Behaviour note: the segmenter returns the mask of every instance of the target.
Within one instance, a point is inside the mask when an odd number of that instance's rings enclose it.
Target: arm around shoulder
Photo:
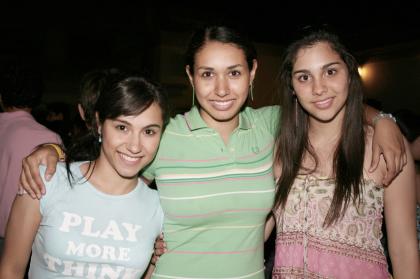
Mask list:
[[[47,144],[40,147],[33,152],[27,157],[23,160],[22,165],[22,172],[20,178],[20,182],[25,191],[33,198],[41,199],[41,193],[45,195],[45,187],[39,172],[39,167],[41,164],[47,166],[47,169],[45,173],[45,179],[48,181],[52,176],[55,172],[56,168],[59,158],[58,150],[60,149],[62,151],[58,145]]]
[[[420,278],[419,254],[418,249],[418,243],[416,231],[416,205],[415,172],[414,161],[409,152],[407,152],[408,159],[406,164],[403,169],[395,178],[385,190],[384,201],[386,223],[388,238],[388,244],[395,278]],[[409,150],[406,141],[406,150]]]

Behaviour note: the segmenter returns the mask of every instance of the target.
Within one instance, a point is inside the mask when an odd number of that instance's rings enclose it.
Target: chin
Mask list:
[[[121,173],[120,171],[119,175],[123,178],[126,179],[130,179],[137,178],[138,176],[138,174],[139,172],[134,173],[136,174],[128,173]]]
[[[323,123],[327,123],[332,121],[336,118],[337,114],[328,113],[328,114],[315,115],[314,118]]]
[[[223,122],[229,121],[233,119],[237,114],[238,113],[237,111],[229,110],[230,111],[218,112],[217,112],[213,114],[214,116],[213,118],[218,121]]]
[[[138,174],[142,168],[141,167],[138,167],[134,168],[123,168],[117,172],[120,176],[126,179],[131,179],[138,176]]]

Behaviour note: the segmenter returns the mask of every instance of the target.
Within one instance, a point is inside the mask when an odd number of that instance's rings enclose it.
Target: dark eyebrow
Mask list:
[[[341,65],[342,63],[338,61],[333,61],[335,62],[332,62],[322,66],[322,69],[325,69],[331,66],[336,65]],[[293,72],[292,74],[294,75],[298,73],[308,73],[311,71],[304,69],[300,70],[298,70]]]
[[[201,70],[209,70],[211,71],[215,69],[211,67],[201,66],[203,67],[199,67],[196,69]],[[229,70],[240,67],[245,67],[241,64],[236,64],[228,67]]]
[[[132,125],[128,122],[124,120],[117,118],[111,120],[116,121],[123,123],[128,126],[130,126]]]
[[[151,128],[158,128],[158,129],[162,128],[161,125],[155,124],[151,124],[146,126],[145,125],[144,129]]]
[[[197,70],[210,70],[210,71],[215,69],[211,67],[207,67],[203,66],[202,67],[198,67]]]
[[[144,127],[143,128],[143,129],[152,128],[160,128],[158,129],[162,128],[162,126],[158,124],[150,124]],[[117,121],[122,123],[126,125],[126,126],[130,126],[132,125],[128,122],[124,120],[116,118],[117,119],[113,119],[113,121]]]
[[[230,69],[245,67],[241,64],[238,64],[230,66],[227,68],[229,69],[232,70]]]
[[[325,69],[331,66],[336,65],[341,65],[342,63],[338,61],[334,61],[334,62],[329,63],[323,66],[323,69]]]

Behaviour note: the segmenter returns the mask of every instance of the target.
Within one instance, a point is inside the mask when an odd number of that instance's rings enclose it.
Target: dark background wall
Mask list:
[[[284,7],[280,9],[260,1],[257,5],[245,5],[241,3],[230,3],[205,2],[198,4],[167,3],[101,4],[54,4],[34,4],[30,6],[2,4],[0,8],[0,30],[1,34],[0,55],[0,66],[12,60],[22,60],[37,65],[43,74],[46,86],[44,102],[62,101],[74,105],[77,101],[80,79],[85,72],[97,68],[113,67],[134,69],[164,84],[170,94],[175,111],[183,111],[191,106],[191,91],[184,72],[183,53],[188,37],[194,28],[205,23],[220,23],[232,25],[248,33],[256,44],[259,54],[259,68],[255,85],[255,99],[253,105],[257,107],[272,103],[275,92],[275,78],[284,46],[293,38],[294,31],[308,24],[317,25],[326,23],[335,28],[353,52],[357,54],[368,75],[364,79],[367,97],[375,99],[389,112],[403,107],[420,112],[420,25],[418,8],[400,3],[387,6],[355,2],[347,3],[348,7],[339,8],[325,2],[310,6],[305,3],[292,4],[285,2],[279,3]]]

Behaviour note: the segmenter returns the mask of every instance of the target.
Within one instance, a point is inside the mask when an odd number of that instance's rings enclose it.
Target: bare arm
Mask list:
[[[41,194],[45,194],[45,187],[40,175],[39,170],[39,165],[46,165],[47,167],[45,174],[45,178],[48,182],[56,170],[56,166],[59,160],[58,155],[56,151],[53,147],[49,146],[41,146],[24,159],[22,163],[22,172],[20,178],[20,183],[24,190],[34,199],[41,199]]]
[[[386,175],[383,180],[383,185],[388,185],[401,170],[407,162],[406,147],[404,144],[403,136],[397,124],[393,120],[386,118],[380,118],[374,126],[374,131],[372,149],[372,159],[370,169],[371,173],[377,168],[380,160],[380,155],[383,155],[386,163],[387,171]],[[373,120],[378,113],[377,110],[369,106],[365,106],[365,117],[369,125],[373,127]]]
[[[416,215],[415,174],[414,163],[410,153],[411,152],[407,152],[408,160],[406,165],[400,173],[385,190],[385,195],[384,200],[386,224],[388,237],[388,244],[395,278],[420,278],[420,270],[417,238],[416,231]]]
[[[4,250],[0,264],[0,278],[9,278],[7,279],[23,278],[25,273],[27,264],[30,256],[32,244],[41,220],[41,215],[39,211],[39,201],[32,199],[27,195],[17,196],[13,204],[7,227]]]

